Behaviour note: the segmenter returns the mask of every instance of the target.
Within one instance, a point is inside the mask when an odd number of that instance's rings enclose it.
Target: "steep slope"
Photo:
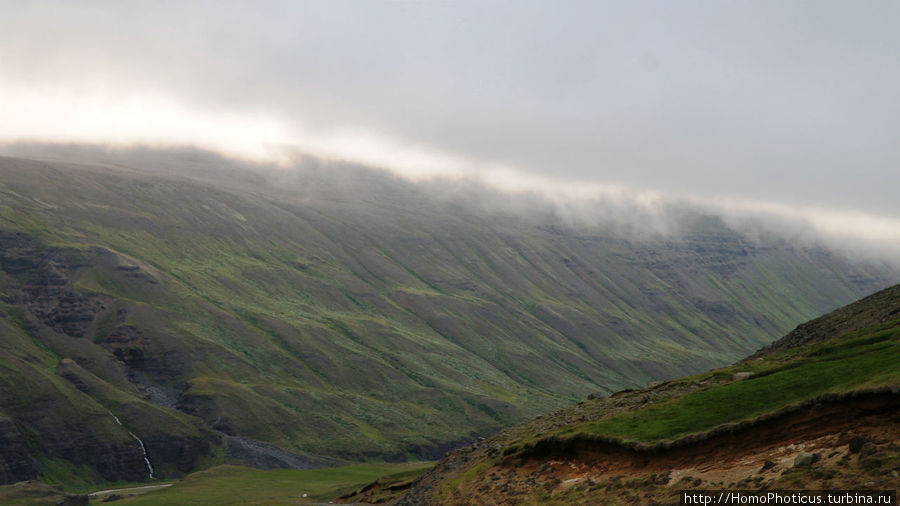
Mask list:
[[[713,367],[747,354],[802,320],[885,285],[897,274],[887,267],[853,263],[823,250],[798,248],[777,240],[749,241],[714,217],[678,209],[680,235],[635,239],[609,224],[586,227],[568,226],[546,206],[530,213],[470,208],[451,198],[436,198],[428,188],[362,168],[309,164],[305,171],[265,172],[206,154],[151,151],[103,153],[87,149],[70,162],[0,157],[0,225],[5,391],[0,401],[9,446],[7,482],[52,471],[51,461],[74,464],[85,479],[129,480],[148,476],[133,434],[146,443],[148,457],[166,476],[196,467],[207,459],[244,462],[263,467],[310,467],[343,459],[436,457],[454,445],[576,400],[593,391],[610,391]],[[96,434],[112,446],[102,454],[80,457],[99,445],[76,434]],[[18,384],[46,385],[29,397],[15,392]],[[34,425],[38,419],[68,420],[62,427]],[[505,198],[480,188],[477,200]],[[114,462],[119,471],[101,472],[99,462]],[[26,447],[30,465],[15,460],[19,450]],[[56,439],[68,441],[78,449],[57,449]],[[60,464],[62,477],[78,473]]]
[[[780,351],[830,339],[845,334],[858,331],[870,327],[895,320],[900,317],[900,304],[896,303],[900,295],[900,287],[895,286],[876,293],[861,300],[835,310],[821,317],[801,325],[780,339],[768,345],[751,356],[748,360],[769,354],[776,351]]]
[[[569,504],[678,503],[680,489],[804,489],[808,490],[895,489],[900,482],[900,368],[900,286],[896,286],[801,326],[809,337],[803,344],[795,340],[796,329],[771,350],[726,368],[641,389],[623,391],[606,398],[595,398],[507,430],[475,445],[451,453],[417,483],[400,504],[519,504],[533,502]],[[832,324],[848,325],[836,331]]]

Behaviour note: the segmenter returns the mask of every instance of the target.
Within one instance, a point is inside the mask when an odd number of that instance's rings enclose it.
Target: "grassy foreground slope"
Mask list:
[[[426,499],[453,504],[475,501],[505,503],[643,503],[677,501],[677,489],[729,487],[737,488],[892,489],[900,482],[897,476],[900,465],[900,367],[900,284],[802,326],[764,352],[729,367],[599,399],[590,400],[505,431],[473,448],[459,450],[445,460],[406,499],[406,504],[416,504]],[[799,331],[808,338],[801,342],[795,338]],[[803,460],[802,453],[809,453],[812,463]],[[842,332],[833,333],[834,325],[841,325]]]
[[[457,443],[575,401],[591,391],[607,392],[707,369],[747,354],[800,321],[887,284],[897,274],[887,267],[853,263],[823,250],[798,248],[774,239],[750,241],[711,216],[677,210],[679,235],[636,238],[610,223],[572,226],[543,204],[521,204],[484,189],[465,189],[472,199],[436,196],[430,189],[366,169],[311,165],[302,171],[265,172],[201,153],[88,151],[79,162],[0,157],[0,236],[2,240],[3,340],[0,430],[33,459],[15,462],[11,451],[2,482],[54,474],[67,483],[132,480],[149,477],[134,434],[142,439],[161,477],[181,474],[216,461],[242,461],[263,467],[323,465],[345,458],[433,458]],[[504,205],[484,207],[492,199]]]

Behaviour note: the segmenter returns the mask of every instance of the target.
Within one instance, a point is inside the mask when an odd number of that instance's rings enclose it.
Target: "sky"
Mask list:
[[[900,3],[892,1],[495,1],[105,1],[0,1],[0,141],[29,140],[126,144],[195,145],[250,159],[283,161],[293,150],[382,167],[415,179],[442,176],[480,178],[498,186],[614,190],[625,194],[670,196],[732,209],[798,217],[834,234],[900,243],[900,59]]]

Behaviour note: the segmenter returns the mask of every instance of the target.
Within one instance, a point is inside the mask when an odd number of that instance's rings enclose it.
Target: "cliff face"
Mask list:
[[[34,478],[39,474],[68,473],[57,468],[85,466],[96,478],[108,481],[142,481],[150,477],[145,457],[166,476],[191,471],[199,456],[210,455],[219,438],[202,428],[201,423],[175,413],[160,413],[164,410],[145,401],[146,395],[132,373],[139,372],[145,363],[135,359],[141,348],[117,338],[124,332],[111,322],[127,320],[130,303],[106,296],[81,292],[75,285],[80,272],[90,269],[119,270],[119,256],[103,248],[40,248],[28,234],[0,230],[0,269],[5,273],[3,302],[8,311],[3,322],[4,349],[10,354],[3,360],[4,370],[0,411],[5,415],[0,424],[0,482],[9,483]],[[145,282],[153,282],[150,277],[126,266],[127,275]],[[151,428],[152,422],[161,419],[169,419],[165,428]],[[134,431],[145,434],[141,442]]]
[[[30,457],[26,442],[13,421],[9,419],[2,419],[0,423],[0,467],[0,485],[37,478],[38,474],[38,469]]]
[[[116,256],[110,252],[97,248],[82,250],[50,247],[39,250],[33,239],[27,234],[0,230],[0,268],[17,283],[7,285],[5,296],[7,303],[25,308],[33,319],[55,332],[77,338],[84,337],[99,311],[104,308],[101,300],[84,296],[74,289],[70,276],[78,270],[92,265],[116,262]]]
[[[132,479],[148,475],[137,436],[159,476],[177,475],[213,458],[266,466],[316,466],[344,459],[434,457],[448,449],[596,392],[609,392],[728,363],[770,341],[800,321],[888,284],[898,274],[888,266],[863,263],[772,239],[750,241],[718,219],[680,210],[681,235],[637,238],[612,226],[569,226],[549,212],[509,213],[437,198],[426,188],[357,167],[350,177],[327,169],[265,174],[204,154],[109,160],[76,163],[0,158],[0,366],[0,420],[9,420],[2,434],[14,443],[0,448],[8,481],[36,473],[95,474],[85,479]]]

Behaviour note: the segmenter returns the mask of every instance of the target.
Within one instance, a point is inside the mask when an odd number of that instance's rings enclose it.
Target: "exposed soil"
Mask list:
[[[396,480],[389,480],[379,479],[363,487],[359,490],[342,496],[337,499],[339,501],[353,501],[354,504],[379,504],[392,503],[409,490],[415,480],[411,478]]]
[[[506,457],[490,460],[487,466],[447,491],[431,486],[437,502],[451,504],[515,504],[550,501],[578,504],[676,504],[678,490],[728,488],[752,489],[777,488],[825,489],[858,488],[898,489],[900,458],[900,391],[878,390],[825,398],[752,421],[659,446],[631,445],[584,437],[565,440],[549,439]],[[400,504],[424,504],[429,500],[426,495],[414,490]],[[797,458],[806,453],[815,461],[810,464],[797,464]]]

